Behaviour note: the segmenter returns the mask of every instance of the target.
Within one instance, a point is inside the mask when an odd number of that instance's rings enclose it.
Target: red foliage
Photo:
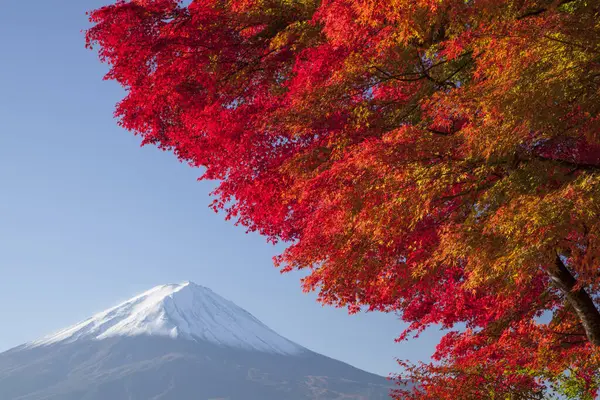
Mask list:
[[[220,180],[213,207],[272,241],[289,242],[289,248],[275,260],[284,270],[309,269],[304,288],[318,291],[322,302],[338,306],[398,313],[411,327],[400,337],[401,341],[435,324],[449,330],[428,365],[405,365],[408,374],[421,383],[416,392],[398,392],[399,397],[427,399],[538,398],[551,385],[563,386],[570,396],[592,394],[598,383],[600,328],[597,307],[589,307],[600,293],[598,223],[600,209],[600,31],[598,2],[578,0],[467,1],[461,0],[196,0],[186,7],[174,0],[121,0],[91,13],[92,28],[87,33],[88,47],[98,46],[101,59],[111,66],[106,78],[118,81],[128,92],[115,111],[122,127],[141,135],[144,142],[172,151],[182,160],[205,170],[203,179]]]

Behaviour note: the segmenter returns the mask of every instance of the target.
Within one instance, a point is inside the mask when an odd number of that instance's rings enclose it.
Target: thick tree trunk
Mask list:
[[[600,346],[600,313],[585,289],[573,290],[576,284],[576,280],[560,258],[561,257],[557,256],[556,263],[556,268],[548,271],[551,279],[557,288],[562,291],[570,305],[573,307],[582,324],[588,339],[594,346]]]

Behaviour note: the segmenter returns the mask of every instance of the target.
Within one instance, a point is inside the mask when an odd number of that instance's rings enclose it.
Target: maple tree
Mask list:
[[[600,269],[600,2],[589,0],[195,0],[186,5],[173,0],[122,0],[91,12],[87,41],[111,67],[105,78],[118,81],[128,92],[115,111],[121,125],[193,166],[204,168],[203,179],[220,180],[212,207],[253,231],[290,245],[275,261],[284,271],[309,270],[304,289],[318,291],[321,302],[357,310],[396,312],[410,325],[398,340],[407,340],[432,325],[448,329],[428,364],[404,364],[407,376],[420,382],[417,391],[397,390],[396,397],[417,399],[542,398],[557,390],[573,398],[593,398],[600,382]]]

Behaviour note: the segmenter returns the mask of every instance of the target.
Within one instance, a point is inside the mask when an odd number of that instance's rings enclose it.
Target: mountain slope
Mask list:
[[[299,353],[306,350],[275,333],[246,311],[207,288],[188,282],[177,285],[173,284],[158,286],[103,312],[97,314],[85,321],[34,342],[30,346],[38,346],[84,339],[104,339],[109,337],[147,335],[205,341],[224,346],[285,354]]]
[[[0,354],[0,399],[7,400],[218,400],[298,400],[387,399],[391,385],[385,378],[365,372],[340,362],[310,351],[280,336],[244,310],[206,288],[190,283],[178,285],[163,285],[155,288],[60,332]]]

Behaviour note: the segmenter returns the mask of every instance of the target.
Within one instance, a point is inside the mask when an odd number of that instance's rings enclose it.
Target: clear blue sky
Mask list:
[[[114,105],[123,95],[115,83],[101,81],[106,67],[100,64],[95,53],[85,49],[82,30],[87,27],[86,11],[105,4],[108,0],[3,0],[0,21],[0,352],[78,321],[156,285],[189,280],[208,287],[241,306],[281,334],[313,350],[383,375],[399,370],[394,358],[427,359],[439,335],[434,332],[413,343],[393,343],[403,326],[394,315],[372,314],[348,316],[345,310],[325,308],[315,302],[315,296],[301,293],[297,274],[279,275],[270,258],[282,249],[267,244],[258,235],[249,235],[208,208],[211,184],[195,182],[199,172],[177,162],[173,156],[149,147],[139,148],[139,139],[117,127],[112,116]]]

